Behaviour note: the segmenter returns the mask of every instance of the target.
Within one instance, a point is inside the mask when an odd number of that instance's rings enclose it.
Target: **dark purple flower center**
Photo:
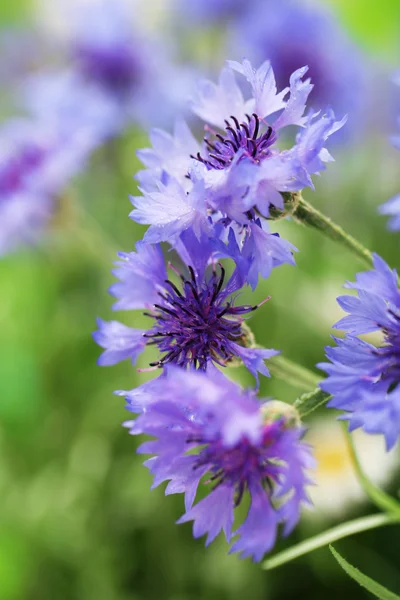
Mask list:
[[[204,158],[199,152],[196,156],[191,155],[191,157],[206,165],[210,169],[216,169],[220,170],[229,166],[239,152],[245,157],[249,158],[255,162],[259,163],[271,155],[270,147],[276,142],[277,136],[272,127],[268,125],[265,131],[261,133],[261,125],[259,117],[254,112],[251,116],[246,115],[247,122],[239,122],[236,117],[231,116],[229,120],[225,120],[225,135],[213,132],[208,128],[213,135],[212,141],[206,136],[204,140],[207,147],[207,154]]]
[[[208,444],[201,450],[195,468],[209,464],[210,476],[205,483],[213,482],[215,486],[225,483],[235,488],[236,494],[235,505],[239,504],[251,481],[255,481],[262,484],[269,492],[277,479],[280,471],[279,464],[271,458],[270,452],[265,453],[279,434],[279,423],[272,424],[264,425],[261,440],[257,445],[251,442],[247,438],[243,438],[232,448],[228,448],[219,440]],[[198,442],[202,444],[202,440],[189,439],[188,442]]]
[[[232,302],[227,300],[227,294],[223,289],[225,271],[221,265],[219,276],[214,267],[210,277],[199,282],[192,267],[189,267],[190,279],[181,275],[181,291],[171,280],[166,280],[167,287],[159,293],[160,302],[154,305],[153,311],[145,314],[155,319],[156,323],[145,337],[149,339],[148,344],[156,345],[164,355],[161,359],[149,365],[153,367],[162,367],[169,362],[184,367],[191,366],[205,370],[210,360],[223,366],[236,355],[231,342],[240,343],[245,336],[242,326],[243,320],[240,315],[252,312],[260,305],[233,306]]]
[[[75,50],[75,55],[80,64],[81,69],[85,77],[96,82],[114,92],[121,93],[125,93],[129,92],[133,84],[140,80],[142,73],[142,67],[132,50],[127,44],[117,44],[112,47],[92,46],[80,45]]]
[[[0,167],[0,197],[6,197],[21,190],[27,177],[30,176],[33,171],[40,166],[44,158],[45,153],[43,149],[38,146],[32,144],[27,146],[20,152],[13,156]]]

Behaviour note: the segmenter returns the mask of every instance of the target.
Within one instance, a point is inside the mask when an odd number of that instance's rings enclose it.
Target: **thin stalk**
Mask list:
[[[346,442],[354,469],[361,485],[368,498],[382,511],[400,516],[400,503],[394,498],[379,488],[375,486],[366,475],[363,470],[357,455],[353,441],[351,436],[347,429],[347,424],[342,424]]]
[[[398,516],[383,514],[376,514],[343,523],[324,532],[308,539],[279,553],[268,559],[262,564],[262,568],[267,569],[271,569],[275,568],[318,549],[326,546],[349,536],[376,528],[392,524],[400,524],[400,517]]]
[[[306,368],[280,355],[271,358],[268,362],[268,367],[271,373],[276,377],[285,381],[294,387],[306,391],[313,389],[317,386],[320,380],[317,374]]]
[[[366,248],[362,244],[329,218],[315,208],[304,199],[301,194],[297,194],[295,204],[291,214],[296,221],[318,230],[334,241],[339,243],[346,247],[364,263],[370,269],[373,265],[373,258],[371,252]]]

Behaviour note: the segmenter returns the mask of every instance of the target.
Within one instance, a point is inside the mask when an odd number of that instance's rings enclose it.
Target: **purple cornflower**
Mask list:
[[[311,175],[324,169],[324,162],[332,160],[324,145],[329,136],[343,126],[345,120],[336,122],[332,111],[304,116],[306,101],[312,87],[309,79],[303,80],[307,67],[298,70],[290,77],[290,87],[277,94],[274,73],[268,60],[256,71],[246,59],[242,64],[230,61],[221,74],[218,85],[208,81],[200,82],[196,98],[192,102],[193,111],[206,122],[204,143],[200,147],[184,123],[178,122],[173,137],[160,130],[152,131],[151,138],[153,148],[139,151],[139,157],[147,168],[137,175],[143,196],[131,199],[135,207],[130,216],[138,222],[151,225],[144,239],[151,242],[167,241],[174,243],[175,235],[191,226],[200,229],[215,224],[222,240],[231,227],[242,244],[249,237],[254,237],[253,243],[257,246],[256,254],[263,258],[268,253],[279,265],[284,262],[293,263],[292,252],[294,248],[287,242],[275,238],[273,251],[269,246],[271,240],[264,217],[269,218],[271,208],[284,209],[282,192],[293,192],[312,185]],[[281,129],[293,125],[301,128],[292,149],[280,151],[276,143]],[[243,76],[251,86],[251,97],[246,101],[235,79],[234,71]],[[265,269],[262,260],[256,262],[256,270],[261,273]]]
[[[374,270],[357,274],[355,283],[347,283],[346,287],[357,289],[358,297],[344,296],[338,298],[339,304],[349,315],[340,320],[334,327],[349,332],[344,339],[335,339],[338,347],[325,349],[330,363],[322,363],[318,366],[328,373],[328,377],[320,384],[322,389],[333,395],[330,406],[347,412],[343,418],[348,419],[350,431],[361,426],[368,434],[384,434],[388,450],[394,445],[400,434],[400,324],[400,295],[396,270],[391,270],[383,259],[374,253]],[[382,336],[382,343],[377,347],[356,336],[379,330]]]
[[[245,327],[243,316],[251,313],[261,305],[235,305],[234,297],[246,282],[246,273],[250,267],[250,260],[237,256],[238,264],[231,277],[227,278],[225,268],[213,258],[212,241],[203,236],[198,240],[190,230],[182,235],[179,250],[184,266],[180,270],[170,264],[167,272],[160,246],[137,242],[136,252],[122,253],[114,273],[120,281],[110,288],[110,293],[118,298],[114,308],[123,310],[142,309],[145,315],[153,320],[152,326],[147,330],[132,329],[115,321],[107,322],[98,319],[99,330],[94,333],[94,340],[105,349],[99,360],[99,365],[112,365],[129,357],[134,364],[139,354],[149,345],[158,347],[161,357],[150,362],[150,370],[164,367],[169,364],[206,370],[212,364],[224,366],[236,359],[241,360],[258,381],[258,373],[270,376],[263,361],[279,352],[251,347],[251,336]]]
[[[246,55],[253,61],[258,62],[268,57],[275,70],[278,87],[285,86],[291,74],[304,65],[309,65],[309,74],[314,85],[308,100],[309,105],[316,109],[323,109],[332,103],[338,111],[350,114],[352,125],[360,119],[360,114],[365,106],[365,98],[367,94],[365,87],[365,69],[360,51],[347,34],[334,13],[326,7],[316,4],[311,6],[300,0],[282,0],[278,3],[270,1],[249,2],[249,8],[243,18],[236,20],[234,26],[230,28],[231,33],[229,43],[230,51],[239,57]]]
[[[305,471],[313,467],[313,460],[309,446],[301,441],[304,431],[290,406],[270,401],[261,404],[256,398],[253,391],[243,390],[212,368],[207,374],[170,367],[164,379],[153,385],[151,402],[137,419],[125,424],[132,434],[146,434],[156,438],[139,446],[138,453],[155,455],[144,463],[155,477],[153,487],[167,480],[166,494],[184,493],[186,511],[177,523],[193,521],[193,534],[196,538],[207,534],[206,546],[223,530],[228,542],[238,535],[229,552],[239,552],[243,558],[251,556],[257,562],[274,546],[279,524],[283,524],[283,535],[288,535],[298,522],[302,504],[309,504],[305,486],[311,483]],[[248,493],[250,497],[250,505],[247,516],[238,529],[233,531],[234,510]],[[201,482],[210,493],[194,505],[197,489]]]
[[[57,200],[70,178],[80,170],[85,159],[92,148],[93,139],[87,131],[81,130],[78,136],[64,135],[42,122],[33,122],[21,120],[14,120],[6,124],[0,132],[0,255],[15,249],[22,244],[36,242],[51,216]]]
[[[383,215],[388,215],[391,217],[387,224],[388,229],[392,231],[400,231],[400,194],[397,195],[386,202],[378,208],[378,212]],[[391,137],[391,140],[394,146],[398,149],[400,149],[400,135],[398,134]],[[393,79],[396,84],[400,86],[400,72],[398,72]],[[400,124],[400,117],[397,122]]]

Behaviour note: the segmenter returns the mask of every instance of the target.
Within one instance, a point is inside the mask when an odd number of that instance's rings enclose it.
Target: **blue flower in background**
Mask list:
[[[378,212],[383,215],[387,215],[391,217],[387,224],[388,229],[392,231],[400,231],[400,195],[397,195],[382,205],[378,208]],[[394,146],[398,149],[400,149],[400,135],[398,134],[391,137],[391,140]],[[400,86],[400,72],[395,75],[393,80],[396,84]],[[398,123],[400,124],[400,119],[398,119]]]
[[[228,542],[237,537],[229,550],[258,561],[274,546],[279,525],[283,523],[283,535],[287,536],[298,522],[302,504],[308,504],[306,487],[310,482],[305,470],[314,467],[310,447],[301,441],[304,431],[294,417],[287,418],[285,409],[278,415],[274,402],[259,403],[253,392],[243,390],[215,370],[205,373],[170,368],[166,377],[152,388],[152,401],[136,419],[125,424],[132,434],[146,434],[156,438],[139,446],[138,453],[155,455],[144,463],[154,476],[154,487],[167,480],[166,494],[184,493],[186,513],[179,519],[178,523],[193,521],[193,534],[196,538],[207,534],[206,546],[223,531]],[[247,516],[238,529],[233,531],[234,510],[249,493],[250,505]],[[194,504],[199,483],[207,487],[208,495]]]
[[[254,1],[249,3],[249,8],[243,18],[236,20],[228,45],[230,54],[239,57],[246,56],[257,63],[269,58],[274,69],[279,89],[285,86],[291,74],[304,65],[308,65],[309,69],[308,74],[314,85],[309,98],[309,105],[316,109],[324,109],[328,105],[333,105],[337,112],[348,114],[351,128],[360,118],[360,111],[365,105],[366,92],[365,85],[365,68],[362,55],[358,47],[352,41],[333,12],[317,3],[310,4],[297,0],[283,0],[279,2],[265,1]]]
[[[120,134],[122,130],[132,124],[143,126],[169,123],[178,110],[184,111],[184,99],[187,95],[194,77],[193,70],[177,64],[173,58],[173,48],[164,40],[149,39],[142,31],[138,16],[135,22],[132,10],[121,0],[96,0],[89,3],[72,3],[65,14],[68,32],[66,43],[60,47],[54,67],[32,74],[22,88],[22,101],[24,106],[35,115],[39,112],[46,113],[49,119],[64,121],[66,114],[70,125],[79,127],[80,123],[88,122],[97,127],[99,144],[108,137]]]
[[[394,445],[400,434],[400,389],[398,385],[400,380],[400,294],[396,269],[392,271],[380,257],[374,254],[374,270],[357,274],[355,283],[347,283],[346,287],[357,289],[358,296],[343,296],[338,298],[339,304],[349,315],[340,320],[334,327],[349,332],[344,339],[335,339],[337,347],[325,349],[330,363],[322,363],[318,366],[328,373],[328,377],[320,384],[322,389],[333,395],[330,406],[347,412],[343,418],[348,419],[350,431],[361,426],[367,433],[384,435],[388,449]],[[383,337],[382,344],[376,347],[356,336],[379,330]]]
[[[118,299],[113,308],[120,310],[143,309],[145,315],[153,320],[153,325],[147,330],[132,329],[115,321],[107,322],[98,320],[99,330],[93,334],[95,341],[106,350],[99,359],[100,365],[111,365],[128,358],[135,363],[139,354],[150,344],[157,347],[162,357],[150,363],[150,370],[163,368],[170,363],[183,367],[192,367],[205,370],[212,364],[227,365],[234,359],[240,359],[258,381],[258,373],[270,376],[263,361],[279,352],[255,348],[244,325],[243,317],[256,309],[261,305],[234,305],[237,292],[244,286],[252,261],[241,255],[237,245],[235,258],[237,266],[229,279],[224,267],[213,258],[213,242],[204,236],[199,239],[189,230],[181,236],[180,243],[177,248],[184,265],[183,270],[170,265],[168,274],[160,247],[138,242],[135,252],[120,255],[121,260],[114,273],[120,281],[110,288],[110,293]],[[232,239],[230,249],[234,252]]]
[[[252,3],[252,0],[219,0],[175,0],[173,6],[173,10],[176,17],[181,24],[187,27],[189,21],[192,26],[208,24],[209,25],[223,21],[230,21],[239,17],[248,10],[248,5]]]
[[[38,241],[51,216],[56,209],[57,201],[71,177],[81,170],[88,155],[96,142],[89,131],[82,129],[78,135],[67,135],[53,128],[49,128],[46,123],[40,121],[14,120],[7,123],[0,131],[0,256],[15,249],[22,244],[31,244]]]
[[[86,132],[90,131],[93,141],[93,150],[107,139],[115,135],[124,126],[124,118],[113,99],[92,83],[83,81],[74,69],[46,72],[40,72],[26,79],[23,86],[24,98],[24,106],[34,118],[40,120],[50,127],[60,130],[67,135],[73,132],[78,136],[82,130]]]
[[[311,175],[325,169],[325,162],[332,160],[325,146],[327,138],[343,126],[345,119],[338,122],[329,108],[324,114],[314,113],[304,116],[307,99],[312,87],[309,79],[302,80],[308,68],[299,69],[290,77],[290,88],[277,92],[274,73],[268,60],[256,71],[246,59],[242,64],[230,61],[221,74],[218,85],[208,80],[200,82],[192,106],[193,112],[206,122],[204,143],[199,146],[183,122],[178,122],[173,136],[157,130],[152,132],[153,148],[140,151],[139,156],[147,169],[137,174],[143,196],[132,200],[136,209],[130,215],[139,223],[151,225],[144,239],[153,242],[166,241],[173,242],[173,237],[194,224],[199,228],[205,223],[205,214],[213,224],[224,225],[220,230],[222,238],[226,229],[233,228],[237,237],[243,241],[257,232],[255,244],[265,243],[268,232],[262,217],[269,217],[271,207],[283,209],[282,192],[293,192],[312,185]],[[295,143],[289,150],[280,150],[276,144],[280,130],[288,126],[300,127]],[[234,75],[234,71],[243,76],[251,87],[251,97],[246,101]],[[280,262],[294,262],[290,251],[295,248],[275,239],[275,245],[281,243]],[[259,255],[268,254],[265,246]],[[258,268],[264,270],[261,263]]]
[[[144,45],[144,40],[135,35],[132,25],[132,16],[128,11],[126,5],[119,1],[97,0],[84,6],[80,4],[74,17],[74,29],[71,36],[69,49],[72,59],[83,76],[89,80],[97,82],[99,86],[109,90],[113,94],[129,95],[132,89],[138,86],[146,75],[146,58],[141,49]]]

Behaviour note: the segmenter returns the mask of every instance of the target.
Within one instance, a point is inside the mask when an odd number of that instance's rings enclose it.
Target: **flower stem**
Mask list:
[[[296,201],[292,215],[296,221],[320,231],[334,241],[342,244],[355,254],[370,269],[373,265],[373,260],[371,252],[353,237],[344,231],[344,229],[335,223],[329,218],[315,208],[304,199],[301,194],[297,194]]]
[[[318,387],[313,391],[309,393],[305,393],[295,400],[293,405],[297,410],[301,418],[303,418],[308,415],[319,407],[326,403],[330,398],[330,394],[322,390]]]
[[[383,514],[377,514],[346,522],[297,544],[288,549],[283,551],[268,559],[262,564],[262,568],[267,569],[273,569],[317,549],[354,534],[363,532],[372,529],[392,524],[400,524],[400,519],[398,516]]]
[[[352,438],[347,429],[347,425],[343,423],[343,429],[349,453],[356,473],[360,483],[366,494],[373,503],[379,508],[387,513],[394,514],[400,517],[400,503],[394,498],[373,484],[364,472],[358,458]]]
[[[298,389],[301,389],[307,391],[316,387],[320,380],[317,374],[306,368],[280,355],[277,355],[268,360],[268,367],[271,373],[276,377],[285,381],[290,385]]]

